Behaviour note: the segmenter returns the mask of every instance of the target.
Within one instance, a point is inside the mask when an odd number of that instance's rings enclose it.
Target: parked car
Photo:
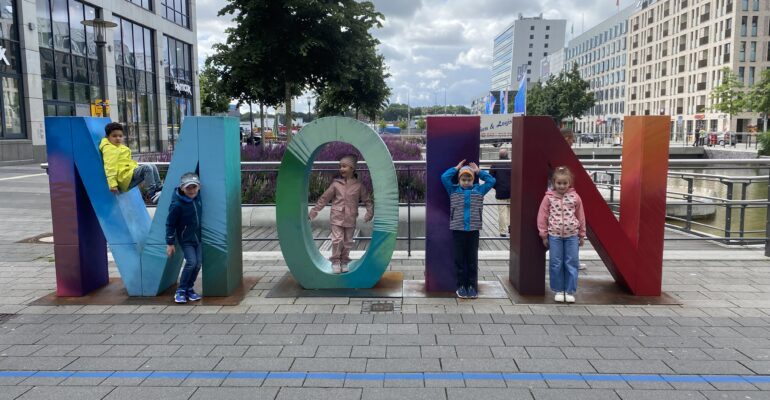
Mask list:
[[[731,146],[735,147],[736,145],[737,136],[735,132],[729,131],[724,133],[723,137],[718,141],[718,144],[724,146],[727,144],[731,145]]]
[[[401,129],[399,127],[395,126],[387,126],[385,127],[380,129],[380,134],[399,134],[401,133]]]

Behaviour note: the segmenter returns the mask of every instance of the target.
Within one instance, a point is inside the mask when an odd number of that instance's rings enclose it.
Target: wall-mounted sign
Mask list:
[[[11,64],[7,58],[6,55],[6,48],[0,46],[0,61],[4,62],[6,65],[10,66]]]
[[[185,93],[189,95],[192,95],[191,85],[183,83],[181,83],[177,81],[173,81],[173,84],[174,90],[180,93]]]

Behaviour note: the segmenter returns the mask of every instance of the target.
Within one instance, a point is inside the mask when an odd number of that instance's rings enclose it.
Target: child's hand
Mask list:
[[[579,240],[579,247],[580,247],[584,246],[585,240],[585,238],[584,237],[580,237]]]
[[[478,174],[480,171],[480,169],[476,163],[472,162],[468,164],[469,165],[471,169],[474,174],[474,175],[478,175]]]
[[[547,237],[542,239],[543,245],[546,247],[544,248],[549,248],[549,241]]]
[[[373,219],[373,215],[369,214],[366,214],[365,218],[364,219],[365,222],[369,222]]]
[[[117,187],[111,187],[110,190],[112,193],[117,194],[119,193],[119,191]]]
[[[167,257],[171,257],[174,255],[175,251],[175,246],[173,245],[167,245],[167,247],[166,251]]]
[[[464,158],[463,160],[459,162],[455,168],[455,169],[459,171],[460,167],[461,169],[464,164],[465,164],[466,160]]]

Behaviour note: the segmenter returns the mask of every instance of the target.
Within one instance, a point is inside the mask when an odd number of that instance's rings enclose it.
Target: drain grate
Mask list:
[[[401,311],[401,306],[394,301],[382,300],[378,300],[374,301],[370,300],[362,301],[362,313],[393,313]]]

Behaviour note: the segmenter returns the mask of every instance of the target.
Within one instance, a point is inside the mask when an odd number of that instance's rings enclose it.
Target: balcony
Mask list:
[[[676,114],[683,114],[683,107],[677,107],[676,110]]]
[[[706,22],[710,19],[710,14],[708,13],[704,14],[703,13],[700,17],[700,21],[701,23]]]
[[[679,47],[679,51],[685,51],[686,49],[686,43],[680,43]]]
[[[731,54],[727,53],[723,55],[723,63],[729,63],[730,61],[730,55]]]
[[[647,80],[651,79],[651,73],[646,73],[645,75],[645,79]]]
[[[677,93],[679,94],[684,93],[684,86],[678,86],[677,89]]]
[[[709,40],[710,39],[706,36],[699,38],[699,45],[704,45],[708,44]]]
[[[704,59],[705,60],[699,60],[697,66],[699,68],[703,68],[707,66],[708,65],[708,61]]]
[[[706,82],[701,82],[697,84],[696,87],[697,90],[700,91],[706,90]]]
[[[696,108],[696,113],[704,113],[705,111],[705,105],[697,105]]]
[[[682,64],[678,66],[678,72],[680,73],[685,71],[685,65]]]

